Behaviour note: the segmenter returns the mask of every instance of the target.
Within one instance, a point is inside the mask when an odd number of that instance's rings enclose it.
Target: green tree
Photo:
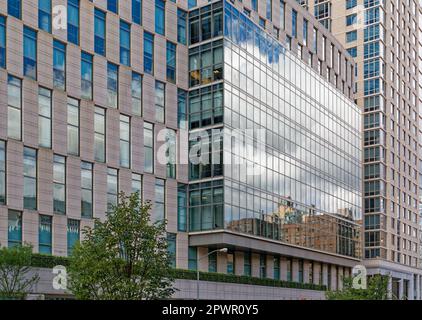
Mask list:
[[[149,202],[141,203],[138,192],[128,196],[121,192],[119,196],[119,204],[111,209],[104,223],[95,218],[94,228],[85,227],[83,231],[84,239],[81,243],[76,245],[70,258],[70,264],[68,269],[70,289],[77,299],[110,300],[131,300],[168,298],[174,293],[171,263],[171,257],[168,252],[168,246],[165,228],[167,222],[163,221],[152,223],[150,219],[151,206]]]
[[[22,246],[17,246],[10,248],[4,247],[0,249],[0,299],[24,299],[27,295],[38,282],[39,278],[38,274],[30,274],[32,253],[32,246],[28,245],[24,245]]]
[[[336,291],[327,291],[326,296],[327,300],[388,300],[388,283],[389,277],[381,275],[375,275],[368,278],[367,285],[367,289],[357,289],[353,288],[353,278],[349,277],[345,277],[343,280],[343,289]]]

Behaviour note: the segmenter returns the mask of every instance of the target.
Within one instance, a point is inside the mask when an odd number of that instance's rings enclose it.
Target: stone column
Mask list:
[[[392,277],[393,276],[389,275],[387,288],[388,292],[388,299],[391,300],[392,300]]]
[[[255,253],[252,253],[251,256],[252,274],[253,277],[259,277],[260,275],[260,255]]]
[[[323,285],[327,286],[327,290],[328,288],[328,265],[324,264],[322,264],[323,272]]]
[[[421,286],[421,277],[422,279],[421,275],[417,275],[417,281],[416,285],[417,295],[417,300],[421,300],[422,299]]]
[[[338,289],[337,286],[337,270],[336,266],[332,265],[330,266],[331,270],[331,286],[333,291]]]
[[[267,255],[266,258],[266,277],[272,279],[274,278],[274,257],[271,255]]]
[[[208,272],[208,257],[204,257],[208,254],[208,248],[206,247],[198,247],[197,250],[198,268],[200,271],[204,271]]]
[[[237,251],[234,254],[235,275],[244,275],[244,253],[239,251]]]
[[[398,287],[399,295],[398,299],[400,300],[403,299],[403,291],[404,279],[400,279],[398,282]]]
[[[314,272],[313,279],[314,279],[313,283],[315,284],[319,284],[320,282],[320,271],[322,267],[322,264],[320,263],[316,263],[315,261],[314,266]]]
[[[280,260],[280,279],[286,281],[287,281],[287,259],[283,257],[281,257]]]
[[[220,273],[227,273],[227,255],[228,254],[224,253],[217,252],[217,272]]]
[[[411,274],[411,277],[408,283],[409,286],[408,291],[408,300],[414,300],[414,281],[415,275]]]
[[[339,286],[338,287],[337,289],[340,290],[342,290],[343,286],[343,284],[344,272],[343,267],[338,267],[338,273],[337,278],[338,276],[338,281],[337,281]]]
[[[309,271],[310,264],[309,266],[309,261],[305,260],[303,262],[303,275],[304,283],[309,283],[309,276],[310,270]]]

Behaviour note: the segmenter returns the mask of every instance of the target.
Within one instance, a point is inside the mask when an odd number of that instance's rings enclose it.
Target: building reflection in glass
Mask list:
[[[224,39],[215,44],[209,43],[206,49],[215,51],[223,44],[224,49],[223,86],[223,119],[214,116],[221,114],[221,99],[214,94],[221,88],[209,90],[199,89],[208,96],[205,100],[199,91],[194,91],[195,100],[190,102],[190,128],[198,130],[204,127],[201,122],[224,127],[223,156],[224,170],[214,170],[190,166],[190,181],[213,178],[213,182],[190,183],[190,231],[202,231],[225,228],[234,231],[272,239],[299,246],[355,257],[360,257],[361,189],[361,114],[357,106],[318,74],[302,60],[284,49],[282,45],[227,2],[224,2]],[[245,130],[265,130],[265,144],[258,155],[254,157],[233,145],[232,138],[225,133],[233,129],[245,131],[245,145],[254,145],[258,144],[255,134]],[[192,64],[191,86],[199,85],[200,66]],[[194,59],[205,50],[202,44],[190,54]],[[217,59],[213,63],[219,67],[216,74],[220,75],[220,55],[217,50]],[[248,174],[248,168],[258,168],[259,174]],[[212,163],[211,168],[221,165]],[[210,149],[210,154],[218,151]]]

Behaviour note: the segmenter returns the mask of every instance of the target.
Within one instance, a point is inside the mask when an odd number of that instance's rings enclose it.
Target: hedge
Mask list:
[[[261,278],[246,276],[241,276],[228,274],[204,272],[200,271],[200,280],[205,281],[209,281],[227,283],[245,284],[275,287],[286,288],[306,289],[311,290],[326,291],[326,285],[320,285],[287,281],[277,280],[266,278]],[[69,258],[39,254],[33,254],[31,261],[31,267],[49,268],[53,268],[54,266],[61,265],[65,266],[69,265]],[[172,275],[175,279],[196,280],[197,276],[197,272],[192,270],[178,269],[174,269]]]
[[[33,267],[48,268],[53,268],[54,266],[61,265],[65,266],[69,265],[69,258],[42,254],[33,254],[31,260],[31,266]]]
[[[254,285],[277,287],[286,288],[292,288],[325,291],[327,286],[313,284],[303,283],[288,281],[278,280],[266,278],[260,278],[247,276],[243,276],[228,274],[216,273],[204,272],[200,272],[200,280],[205,281],[209,281],[229,283],[245,284]],[[178,279],[197,280],[197,272],[190,270],[174,269],[174,278]]]

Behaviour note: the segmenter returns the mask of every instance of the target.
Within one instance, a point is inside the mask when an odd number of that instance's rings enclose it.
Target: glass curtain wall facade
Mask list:
[[[268,238],[287,243],[353,257],[360,257],[360,245],[359,222],[361,218],[361,126],[359,110],[355,104],[329,84],[300,59],[288,51],[275,39],[226,1],[216,3],[190,12],[190,44],[190,83],[189,115],[190,123],[190,149],[202,145],[203,156],[210,162],[190,165],[189,206],[189,232],[222,229]],[[208,34],[221,34],[221,28],[216,19],[222,9],[224,13],[223,41],[215,36],[210,43],[202,44],[204,19]],[[246,147],[261,144],[256,132],[263,132],[264,144],[254,157],[244,151]],[[234,130],[240,132],[239,146],[233,136]],[[223,51],[224,68],[222,72],[220,52],[222,46]]]

